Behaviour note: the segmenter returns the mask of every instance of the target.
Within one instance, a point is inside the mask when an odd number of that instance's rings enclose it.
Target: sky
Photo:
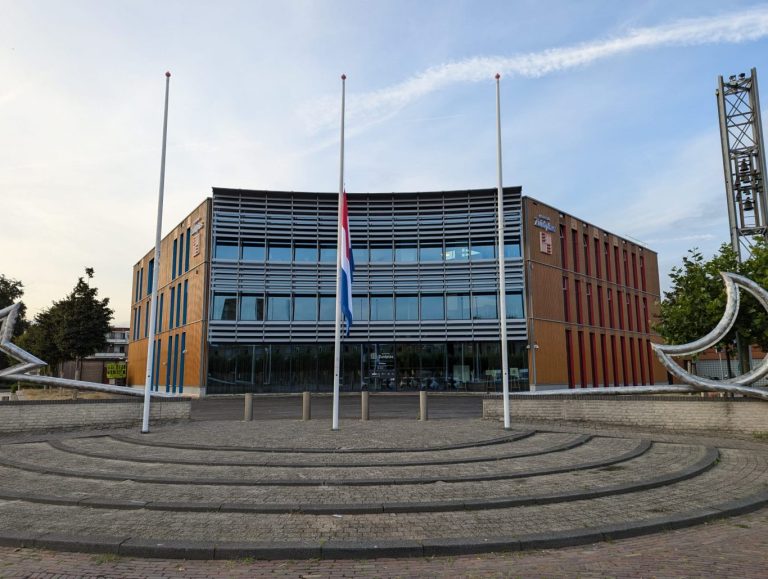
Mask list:
[[[86,266],[95,268],[94,283],[115,309],[115,322],[128,325],[132,265],[154,245],[166,70],[171,79],[163,235],[217,187],[338,192],[341,73],[346,74],[345,182],[348,191],[426,191],[496,187],[495,72],[500,72],[504,185],[522,185],[523,192],[607,230],[643,242],[659,254],[662,287],[668,287],[668,273],[693,246],[710,256],[729,236],[715,93],[717,76],[756,70],[768,87],[768,3],[750,1],[476,0],[216,1],[0,0],[0,273],[23,282],[30,316],[69,293]]]

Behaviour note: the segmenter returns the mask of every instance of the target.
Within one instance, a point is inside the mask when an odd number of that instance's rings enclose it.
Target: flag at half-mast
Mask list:
[[[341,310],[346,320],[346,332],[348,336],[353,322],[352,307],[352,288],[354,269],[354,261],[351,246],[348,215],[347,195],[345,190],[343,190],[341,208],[342,213],[341,218],[341,227],[340,244],[341,252],[340,256],[341,274]]]

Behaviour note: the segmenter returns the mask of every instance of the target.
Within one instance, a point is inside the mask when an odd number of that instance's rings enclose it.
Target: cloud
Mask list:
[[[479,82],[492,79],[497,72],[503,75],[536,78],[556,72],[590,64],[597,61],[629,52],[660,47],[747,42],[768,36],[768,7],[763,6],[731,14],[681,20],[660,26],[630,29],[623,34],[605,39],[508,57],[475,57],[434,66],[400,83],[374,91],[355,95],[347,99],[346,116],[349,123],[358,132],[392,117],[409,104],[429,94],[454,84]],[[312,133],[336,129],[339,119],[339,104],[336,98],[326,97],[313,102],[300,112],[308,130]]]

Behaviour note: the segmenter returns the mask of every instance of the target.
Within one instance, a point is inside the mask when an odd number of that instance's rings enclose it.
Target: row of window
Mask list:
[[[167,345],[165,367],[165,393],[183,393],[186,349],[186,332],[167,337]],[[157,392],[159,384],[159,378],[162,374],[161,367],[163,340],[159,337],[156,341],[153,355],[151,381],[151,389]]]
[[[601,240],[590,236],[586,233],[581,233],[581,241],[577,230],[571,229],[571,244],[573,264],[573,271],[582,273],[599,278],[603,278],[603,265],[606,281],[622,284],[622,270],[623,272],[623,285],[646,291],[646,276],[644,256],[634,253],[622,248],[622,255],[620,259],[619,246],[613,246],[613,267],[610,258],[610,245],[608,241],[603,241],[601,247]],[[569,255],[566,237],[566,225],[560,224],[560,233],[561,265],[564,269],[569,269]],[[594,264],[594,274],[591,268]],[[581,261],[583,256],[583,270]],[[593,240],[590,248],[590,239]]]
[[[495,294],[474,293],[470,294],[387,295],[373,295],[369,297],[353,297],[353,317],[355,321],[377,321],[498,319],[497,298]],[[215,292],[212,301],[211,320],[272,321],[335,321],[335,296],[295,295],[265,295],[259,294]],[[507,319],[520,319],[524,317],[522,292],[511,292],[506,294]]]
[[[602,387],[654,384],[652,347],[650,340],[637,339],[611,335],[588,333],[589,351],[585,342],[585,333],[578,330],[576,337],[576,347],[578,354],[578,374],[579,384],[582,388],[590,386],[599,387],[601,383],[599,379],[602,374]],[[575,389],[577,376],[574,366],[574,351],[572,330],[566,328],[565,333],[568,385]],[[588,366],[591,371],[588,377]],[[609,359],[611,371],[609,373]]]
[[[173,241],[171,279],[174,279],[183,273],[189,271],[190,261],[190,228],[187,228],[186,233],[182,232],[179,237]],[[139,268],[136,273],[134,302],[140,301],[144,295],[150,295],[153,289],[154,263],[154,258],[149,260],[147,269],[146,290],[146,294],[142,293],[144,282],[144,267]]]
[[[370,247],[357,244],[353,246],[353,258],[356,264],[367,263],[419,262],[462,261],[496,259],[496,245],[491,241],[478,241],[471,244],[465,241],[428,242],[407,242],[392,244],[380,244],[372,242]],[[282,242],[265,243],[243,241],[242,244],[230,239],[217,239],[214,248],[214,258],[221,260],[264,261],[275,262],[336,263],[336,244],[293,244]],[[507,259],[519,258],[521,254],[519,238],[515,237],[509,240],[505,247],[504,254]]]
[[[341,345],[340,386],[342,390],[400,391],[417,390],[478,391],[501,389],[501,348],[499,342],[453,342],[431,343],[398,342],[394,343],[352,343],[346,340]],[[330,391],[333,383],[334,343],[294,344],[213,344],[209,347],[207,393]],[[527,345],[521,341],[509,341],[508,346],[508,361],[512,388],[527,389]]]
[[[170,305],[168,315],[168,330],[187,324],[188,288],[189,280],[185,280],[171,287],[169,291],[170,299]],[[161,292],[158,296],[158,307],[155,328],[156,333],[163,331],[164,326],[163,322],[165,301],[165,293]],[[140,305],[134,308],[134,314],[132,338],[134,341],[140,339],[142,336],[141,332],[142,306]],[[144,309],[144,321],[143,338],[148,337],[150,308],[152,304],[148,303]]]
[[[606,292],[607,298],[608,328],[616,329],[614,310],[618,311],[618,329],[649,333],[649,314],[647,298],[634,295],[634,301],[628,292],[616,291],[616,307],[614,308],[613,288],[607,288]],[[596,324],[593,303],[593,287],[591,283],[586,283],[586,296],[587,314],[586,323],[590,325],[597,325],[601,327],[606,327],[604,316],[603,297],[603,287],[599,285],[596,286],[597,315],[598,319]],[[576,279],[574,284],[576,323],[580,324],[585,323],[582,311],[582,280]],[[571,322],[570,283],[568,276],[563,276],[563,285],[564,321]],[[625,326],[625,311],[626,313],[626,329]]]

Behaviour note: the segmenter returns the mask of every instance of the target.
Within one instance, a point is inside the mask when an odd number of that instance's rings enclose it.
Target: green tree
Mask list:
[[[47,362],[50,368],[55,368],[61,361],[76,360],[75,380],[80,378],[82,359],[104,348],[106,344],[106,338],[114,312],[109,306],[109,298],[97,299],[98,291],[81,276],[70,294],[36,316],[34,322],[22,338],[20,345]],[[86,274],[89,280],[93,277],[93,270],[86,267]]]
[[[24,293],[23,285],[21,281],[7,277],[3,274],[0,274],[0,309],[10,306],[19,301]],[[22,302],[14,330],[14,336],[19,336],[26,330],[28,323],[25,318],[26,312],[26,305]],[[0,353],[0,369],[7,367],[12,363],[5,355]]]
[[[689,255],[683,258],[683,265],[671,269],[672,287],[665,295],[661,305],[661,321],[655,328],[669,344],[681,344],[696,340],[713,329],[724,313],[726,301],[725,287],[719,272],[730,272],[745,275],[764,287],[768,287],[768,244],[763,239],[757,240],[750,257],[741,263],[730,245],[723,244],[716,255],[706,261],[698,249],[689,250]],[[741,344],[757,344],[764,348],[768,345],[768,314],[749,293],[741,292],[741,304],[738,318],[731,331],[717,346],[725,351],[728,362],[728,375],[732,376],[730,357],[737,339]]]

